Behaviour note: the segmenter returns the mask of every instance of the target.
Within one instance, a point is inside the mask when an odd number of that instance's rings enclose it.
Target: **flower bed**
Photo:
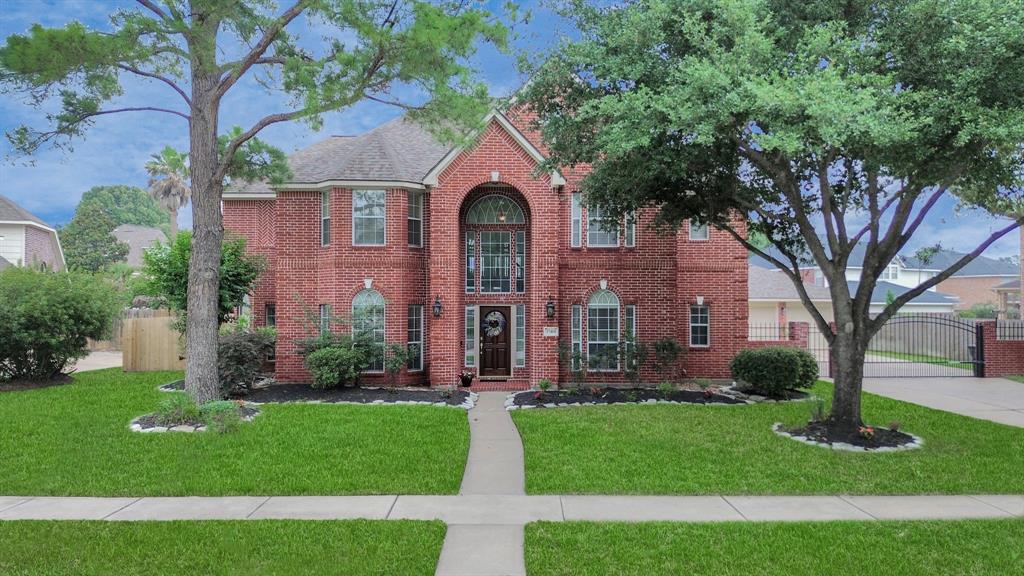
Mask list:
[[[511,394],[506,401],[507,410],[545,407],[549,408],[565,406],[618,404],[625,403],[663,403],[686,404],[729,405],[749,404],[749,400],[709,388],[703,391],[691,390],[680,390],[664,391],[651,388],[583,388],[572,390],[540,391],[533,390]]]
[[[923,445],[923,440],[916,436],[888,428],[864,426],[853,432],[840,429],[826,422],[811,422],[804,426],[794,427],[785,427],[779,422],[772,427],[776,434],[811,445],[846,451],[867,451],[882,452],[917,449]]]
[[[381,404],[413,404],[443,406],[470,409],[475,405],[477,394],[468,391],[427,388],[344,387],[325,389],[315,388],[308,384],[272,384],[252,389],[244,398],[248,404],[289,403]],[[159,386],[160,391],[171,392],[184,390],[184,381],[180,380]]]
[[[207,422],[201,419],[191,419],[174,423],[174,425],[166,425],[161,422],[157,414],[147,414],[136,418],[130,423],[129,427],[132,431],[146,433],[177,432],[205,432],[207,428]],[[239,419],[244,422],[251,422],[260,412],[257,408],[242,403],[237,408]]]

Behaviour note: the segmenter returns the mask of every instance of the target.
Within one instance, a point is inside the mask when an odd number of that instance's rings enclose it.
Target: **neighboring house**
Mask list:
[[[790,322],[805,322],[812,326],[816,326],[812,316],[803,303],[792,280],[779,270],[771,270],[753,264],[749,266],[748,293],[749,321],[751,328],[751,336],[757,336],[758,331],[767,326],[786,326]],[[830,291],[825,287],[805,283],[805,289],[819,313],[829,322],[833,322],[833,312]]]
[[[123,224],[116,227],[111,233],[120,241],[129,245],[129,251],[126,257],[126,261],[131,267],[138,268],[142,266],[142,253],[157,242],[166,242],[167,238],[163,231],[157,228],[130,224]]]
[[[898,313],[953,314],[959,301],[955,296],[935,291],[926,291],[901,307]],[[879,314],[887,305],[890,297],[895,298],[910,290],[910,288],[886,281],[878,281],[872,294],[869,314]],[[848,282],[851,294],[857,290],[859,282]]]
[[[1020,265],[1008,259],[996,259],[983,256],[978,256],[953,275],[928,291],[939,292],[958,298],[955,310],[966,310],[979,303],[997,303],[996,286],[1009,280],[1020,277]],[[912,288],[935,276],[955,263],[965,254],[950,250],[939,250],[926,265],[914,256],[898,255],[882,273],[878,280],[904,288]],[[862,266],[865,252],[862,245],[857,245],[851,252],[845,278],[850,282],[859,282],[862,272]],[[806,282],[823,286],[827,284],[819,268],[811,263],[801,268]],[[773,264],[760,257],[752,257],[752,263],[761,267],[776,268]],[[771,254],[778,257],[774,250]]]
[[[1000,318],[1009,319],[1019,319],[1021,316],[1021,282],[1020,277],[997,284],[993,290],[996,295],[996,308]]]
[[[230,187],[224,193],[224,227],[247,237],[250,251],[267,256],[269,266],[251,297],[256,324],[276,324],[281,343],[307,336],[312,323],[299,321],[306,310],[329,327],[338,315],[371,332],[378,343],[406,345],[413,355],[397,382],[404,384],[454,385],[461,371],[473,371],[484,386],[522,390],[544,379],[568,381],[570,361],[560,361],[560,345],[591,358],[588,381],[626,382],[615,352],[630,332],[644,343],[672,337],[685,347],[680,363],[690,377],[729,377],[728,361],[747,341],[747,251],[724,232],[686,223],[676,235],[663,235],[649,228],[655,212],[649,209],[609,226],[595,208],[588,211],[578,190],[582,171],[538,170],[545,157],[537,134],[528,129],[528,118],[492,111],[473,146],[454,149],[441,143],[416,123],[400,118],[356,137],[332,137],[294,153],[289,159],[294,180],[272,187],[262,182]],[[276,355],[276,378],[286,382],[309,381],[301,360],[289,345]],[[365,382],[384,382],[379,363],[364,376]],[[651,381],[658,376],[646,370],[641,376]]]
[[[52,270],[60,270],[65,268],[65,260],[56,230],[5,196],[0,195],[0,260],[6,261],[7,265],[39,267]],[[1,261],[0,268],[6,267]]]

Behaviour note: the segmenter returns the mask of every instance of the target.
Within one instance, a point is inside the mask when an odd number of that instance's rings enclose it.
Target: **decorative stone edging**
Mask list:
[[[744,406],[756,403],[750,400],[737,398],[738,403],[710,402],[706,403],[652,399],[632,402],[616,402],[612,403],[604,402],[582,402],[560,403],[547,403],[536,405],[515,405],[514,402],[515,397],[520,394],[532,394],[537,391],[528,390],[509,394],[505,401],[505,407],[506,411],[540,408],[554,408],[588,406],[610,406],[615,405],[666,404],[704,406]]]
[[[819,447],[842,451],[859,452],[892,452],[913,450],[923,447],[924,441],[921,437],[904,432],[913,438],[913,442],[899,446],[886,446],[875,448],[870,448],[858,446],[842,442],[831,443],[814,441],[804,436],[791,434],[782,430],[783,423],[776,422],[772,427],[773,432],[777,435],[784,437],[806,444]]]
[[[207,431],[207,425],[197,425],[185,424],[169,427],[163,426],[143,427],[139,420],[150,415],[148,414],[134,418],[130,423],[129,428],[132,432],[147,433],[180,432],[188,433],[197,432],[203,432]],[[244,422],[250,422],[260,415],[262,411],[257,410],[253,413],[239,418]],[[246,403],[247,406],[253,403]]]
[[[478,397],[478,393],[470,392],[465,401],[459,404],[450,404],[446,402],[419,401],[409,400],[400,400],[392,402],[388,402],[380,399],[369,402],[337,401],[333,402],[327,402],[319,400],[293,400],[282,402],[270,402],[264,403],[247,401],[247,404],[255,405],[272,404],[276,405],[297,404],[351,405],[361,406],[376,405],[418,405],[442,407],[454,408],[468,410],[472,409],[475,405]]]

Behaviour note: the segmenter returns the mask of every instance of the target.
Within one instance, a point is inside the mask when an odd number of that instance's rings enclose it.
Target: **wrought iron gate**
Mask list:
[[[903,314],[894,317],[887,322],[872,339],[865,357],[864,377],[984,377],[984,356],[982,326],[972,320],[944,314]],[[831,376],[827,340],[812,326],[807,347],[818,360],[822,376]]]

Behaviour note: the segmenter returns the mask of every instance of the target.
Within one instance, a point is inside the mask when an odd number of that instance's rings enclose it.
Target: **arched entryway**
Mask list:
[[[460,219],[463,263],[461,276],[465,299],[464,318],[464,367],[475,371],[479,379],[510,379],[517,369],[525,368],[526,352],[526,313],[528,297],[529,212],[524,198],[514,187],[500,184],[487,184],[475,188],[465,199]]]

